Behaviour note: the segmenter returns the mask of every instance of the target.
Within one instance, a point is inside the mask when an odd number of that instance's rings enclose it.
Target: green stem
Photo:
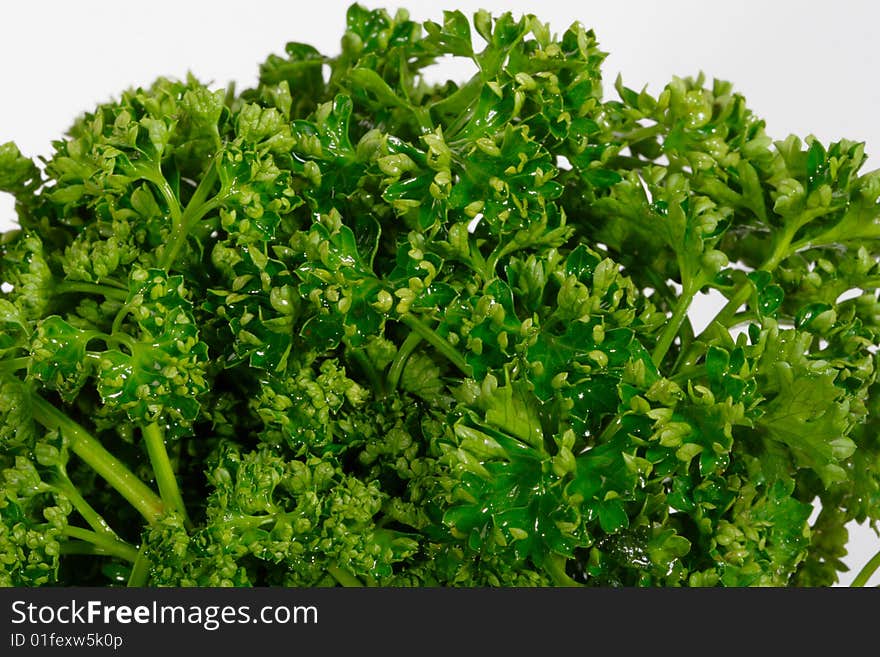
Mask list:
[[[450,123],[444,131],[447,140],[452,140],[465,125],[471,117],[467,109],[478,100],[484,86],[484,80],[480,74],[476,74],[456,91],[443,99],[433,104],[431,110],[439,116],[444,115],[457,118]]]
[[[683,290],[683,291],[677,302],[671,318],[665,327],[655,347],[652,357],[653,364],[659,367],[668,350],[671,346],[686,316],[698,288],[694,285]]]
[[[747,302],[752,292],[752,285],[750,281],[746,281],[738,287],[728,301],[709,323],[697,339],[695,339],[684,358],[679,359],[682,367],[689,367],[695,364],[700,355],[700,351],[704,345],[704,341],[700,340],[705,334],[716,331],[716,327],[721,326],[726,330],[731,327],[733,318],[737,315],[741,306]],[[758,269],[772,273],[781,262],[792,253],[791,240],[801,224],[795,223],[785,230],[776,244],[772,253]]]
[[[67,438],[70,449],[128,501],[151,524],[157,522],[165,512],[165,505],[161,499],[120,461],[105,449],[102,444],[83,428],[54,406],[38,395],[33,395],[32,400],[33,418],[47,428],[58,430]]]
[[[63,532],[65,536],[85,542],[100,550],[102,554],[118,557],[133,563],[137,560],[138,552],[134,547],[127,543],[118,539],[114,539],[102,534],[81,528],[72,526],[67,526]]]
[[[182,216],[182,213],[179,201],[167,180],[161,173],[154,175],[144,177],[155,185],[168,206],[173,225],[179,224]]]
[[[343,587],[363,587],[363,583],[355,576],[345,570],[331,564],[327,569],[331,576]]]
[[[549,556],[545,561],[545,569],[552,579],[557,587],[578,587],[581,585],[568,575],[565,570],[565,565],[568,559],[562,555],[554,553]]]
[[[218,197],[206,203],[209,194],[213,187],[218,177],[215,158],[194,192],[182,213],[175,219],[173,215],[172,232],[168,241],[169,248],[161,255],[160,266],[167,271],[173,264],[186,241],[187,236],[193,225],[202,217],[217,206],[221,201]]]
[[[467,377],[472,377],[472,370],[462,355],[447,341],[430,328],[422,323],[418,318],[408,314],[404,314],[399,320],[415,332],[444,356],[458,369]]]
[[[668,379],[677,383],[686,382],[686,381],[706,374],[706,369],[704,365],[693,365],[680,369],[672,376]]]
[[[656,162],[639,157],[618,155],[609,158],[605,164],[610,168],[619,169],[626,169],[630,170],[637,169],[643,169],[648,166],[654,165]]]
[[[422,340],[422,336],[415,332],[411,332],[407,337],[399,349],[392,363],[388,375],[387,382],[387,388],[392,391],[397,388],[403,370],[407,360],[414,350]]]
[[[351,358],[362,371],[369,381],[377,397],[385,397],[385,385],[382,378],[369,358],[363,350],[359,348],[348,348],[350,345],[346,342],[346,355]]]
[[[143,542],[137,552],[137,556],[132,567],[127,583],[127,587],[142,587],[146,585],[149,579],[151,565],[146,555],[146,548]]]
[[[603,444],[612,439],[623,426],[622,420],[620,415],[616,415],[612,421],[606,426],[596,440],[596,444]]]
[[[476,273],[483,278],[484,285],[494,279],[494,270],[490,269],[475,240],[471,240],[467,259],[462,260]]]
[[[864,587],[877,569],[880,568],[880,552],[879,552],[873,556],[853,580],[850,586],[853,587]]]
[[[109,345],[110,344],[122,345],[128,348],[129,352],[133,353],[136,347],[137,343],[134,338],[130,335],[121,331],[118,331],[108,336],[104,336]]]
[[[689,317],[685,316],[682,322],[680,335],[681,341],[680,351],[684,351],[688,348],[695,338],[693,327]]]
[[[836,224],[824,232],[814,236],[801,238],[790,247],[792,253],[812,248],[835,244],[839,241],[852,241],[859,242],[871,236],[859,234],[851,229],[854,227],[848,224],[849,213],[846,213]],[[827,215],[835,209],[829,207],[817,207],[802,212],[793,223],[792,235],[803,226],[817,218]]]
[[[166,507],[174,510],[181,514],[185,524],[191,526],[180,490],[178,486],[175,472],[169,458],[164,439],[164,433],[156,422],[142,428],[142,433],[161,497]]]
[[[107,286],[109,285],[91,283],[79,281],[65,281],[55,286],[55,292],[60,294],[73,293],[81,293],[102,295],[108,298],[124,302],[127,298],[128,292],[120,288]]]
[[[60,472],[58,481],[54,484],[68,499],[80,515],[95,532],[106,537],[111,540],[119,540],[117,535],[102,516],[84,499],[77,488],[70,480],[64,472]]]
[[[408,108],[412,113],[424,134],[428,134],[434,131],[434,125],[431,119],[429,108],[410,104]]]
[[[30,357],[20,357],[6,360],[0,361],[0,374],[11,373],[28,368],[31,360]]]
[[[280,517],[285,517],[284,514],[271,513],[264,515],[228,514],[223,518],[224,525],[240,530],[246,530],[260,527],[269,523],[276,522]]]
[[[666,126],[660,123],[658,123],[651,126],[644,126],[634,130],[621,136],[621,140],[629,145],[637,143],[661,134],[666,128]]]
[[[751,283],[745,283],[738,288],[734,294],[717,314],[704,330],[709,330],[713,324],[719,324],[726,327],[731,323],[732,319],[738,312],[740,307],[747,302],[752,292]]]
[[[122,323],[130,311],[131,309],[130,304],[124,304],[119,310],[114,318],[111,328],[111,335],[121,334]]]

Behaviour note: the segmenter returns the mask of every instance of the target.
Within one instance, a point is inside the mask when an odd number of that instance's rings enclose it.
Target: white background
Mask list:
[[[805,1],[747,0],[712,2],[707,0],[553,1],[448,0],[444,2],[411,1],[406,3],[361,2],[367,7],[407,8],[414,19],[442,21],[442,9],[460,9],[470,16],[477,8],[535,14],[560,35],[574,20],[594,29],[602,49],[609,54],[604,67],[608,95],[619,71],[628,87],[658,92],[672,76],[705,75],[731,81],[746,98],[752,110],[765,119],[771,137],[814,134],[824,142],[844,138],[865,141],[869,159],[865,170],[877,168],[880,154],[880,88],[876,34],[880,13],[877,3],[866,0]],[[239,90],[256,83],[258,65],[271,53],[282,54],[286,41],[302,41],[335,55],[344,27],[344,13],[349,3],[336,0],[271,2],[267,0],[196,2],[152,0],[148,3],[108,2],[30,2],[0,4],[0,144],[13,139],[27,156],[49,156],[51,140],[61,138],[75,116],[131,86],[148,84],[157,76],[182,77],[189,73],[219,88],[234,80]],[[853,571],[841,577],[845,585],[880,546],[880,540],[870,528],[852,525],[848,563]],[[0,192],[0,232],[14,225],[12,199]],[[707,300],[693,312],[696,325],[712,311],[713,300]],[[462,69],[450,68],[451,78]],[[870,583],[880,584],[879,574]]]

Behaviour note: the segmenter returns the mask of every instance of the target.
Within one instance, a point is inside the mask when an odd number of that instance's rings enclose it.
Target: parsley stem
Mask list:
[[[458,118],[449,122],[445,131],[447,141],[453,140],[472,116],[467,110],[474,102],[478,100],[484,87],[484,81],[481,75],[476,74],[469,81],[460,87],[452,94],[434,103],[431,108],[432,112],[439,116],[445,115]]]
[[[666,325],[656,345],[652,356],[652,360],[655,366],[659,366],[673,342],[686,316],[698,288],[695,286],[689,286],[684,289],[675,306],[672,316]]]
[[[58,430],[67,438],[71,450],[86,463],[137,510],[151,524],[159,520],[165,511],[165,506],[162,500],[121,462],[103,447],[100,442],[60,410],[38,395],[32,397],[34,419],[47,428]]]
[[[674,382],[685,382],[689,379],[694,379],[706,374],[706,369],[704,365],[691,365],[685,368],[681,368],[673,375],[668,379]]]
[[[111,335],[116,335],[121,334],[121,330],[122,324],[132,307],[128,304],[124,304],[116,314],[111,327]]]
[[[85,542],[91,546],[99,554],[118,557],[131,562],[135,562],[138,555],[137,550],[129,544],[123,541],[85,529],[73,526],[68,526],[63,529],[63,534],[70,538]]]
[[[186,525],[191,526],[181,494],[178,486],[174,469],[170,461],[165,444],[164,433],[159,425],[154,422],[142,429],[142,433],[161,497],[166,507],[174,510],[180,513]]]
[[[343,587],[363,587],[363,583],[356,577],[345,570],[334,565],[329,565],[327,569],[331,576]]]
[[[853,587],[864,587],[872,576],[880,567],[880,551],[873,556],[857,575],[852,582],[850,586]]]
[[[707,325],[699,337],[708,332],[717,330],[719,326],[728,331],[733,326],[733,321],[742,305],[747,302],[752,293],[752,281],[746,281],[736,289],[723,307]],[[796,232],[802,224],[795,223],[789,225],[775,245],[773,252],[758,269],[772,273],[781,262],[793,252],[791,242]],[[684,357],[679,359],[683,367],[688,367],[694,365],[705,345],[704,341],[696,339],[691,345]]]
[[[784,259],[788,257],[792,252],[791,242],[796,232],[806,221],[800,221],[789,224],[776,243],[773,252],[758,269],[772,273]],[[739,310],[740,306],[748,300],[752,290],[751,282],[744,282],[734,295],[716,316],[712,323],[719,322],[725,326],[729,326],[732,319]]]
[[[622,141],[630,145],[651,138],[660,134],[666,130],[666,125],[659,123],[649,126],[643,126],[621,136]]]
[[[376,395],[382,397],[386,394],[384,381],[371,361],[364,351],[358,348],[350,348],[350,344],[346,343],[346,356],[350,357],[368,379]]]
[[[409,357],[422,340],[422,336],[415,332],[411,332],[407,337],[399,349],[391,365],[388,376],[388,389],[392,391],[397,388],[402,372]]]
[[[436,349],[467,377],[472,377],[472,370],[462,355],[446,340],[440,336],[433,330],[424,324],[418,319],[412,315],[406,314],[399,319],[413,331],[419,335]]]
[[[172,230],[166,249],[163,253],[160,262],[161,267],[167,271],[175,261],[186,240],[187,235],[195,223],[220,203],[218,198],[207,201],[208,196],[218,177],[215,156],[182,213],[178,210],[177,216],[172,215]]]
[[[62,471],[59,475],[59,480],[54,484],[68,499],[79,514],[96,533],[103,535],[110,539],[118,540],[118,536],[112,529],[106,521],[82,496],[77,488],[70,480],[66,473]]]
[[[28,368],[31,360],[30,357],[19,357],[0,361],[0,374],[5,373],[11,373]]]
[[[568,575],[565,570],[565,566],[567,558],[560,554],[552,553],[547,558],[544,565],[545,569],[551,577],[556,587],[577,587],[581,585]]]
[[[168,182],[161,173],[147,179],[157,187],[169,210],[173,225],[179,225],[182,213],[180,204],[173,190]]]
[[[623,426],[623,423],[620,415],[615,415],[612,421],[608,423],[596,440],[596,444],[602,444],[612,439]]]
[[[628,169],[642,169],[655,163],[653,161],[642,158],[630,156],[623,156],[619,155],[608,158],[606,165],[613,168]]]
[[[55,287],[55,292],[62,294],[69,293],[81,293],[102,295],[106,298],[125,302],[128,294],[126,290],[102,284],[91,283],[80,281],[63,281]]]
[[[146,585],[149,579],[151,566],[146,554],[146,544],[142,543],[137,552],[137,556],[133,564],[126,586],[130,588],[135,587],[142,587]]]
[[[726,327],[729,326],[733,318],[738,312],[740,307],[747,302],[752,292],[751,283],[746,283],[739,287],[709,325],[716,324],[720,324]]]

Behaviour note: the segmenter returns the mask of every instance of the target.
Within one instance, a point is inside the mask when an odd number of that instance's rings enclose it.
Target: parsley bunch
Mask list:
[[[19,227],[0,238],[0,585],[355,586],[827,586],[839,581],[849,522],[880,520],[880,385],[877,380],[880,321],[880,171],[865,172],[863,143],[772,138],[728,82],[674,78],[656,97],[616,83],[614,99],[603,97],[601,52],[594,33],[575,23],[559,37],[535,17],[445,11],[439,24],[351,5],[337,56],[295,42],[260,65],[259,85],[248,90],[211,89],[191,77],[134,89],[78,118],[39,167],[10,143],[0,146],[0,189],[15,196]],[[477,71],[468,81],[428,84],[423,69],[447,56],[471,59]],[[700,292],[718,291],[728,302],[703,331],[695,332],[688,315]],[[856,579],[864,584],[880,561],[876,557]]]

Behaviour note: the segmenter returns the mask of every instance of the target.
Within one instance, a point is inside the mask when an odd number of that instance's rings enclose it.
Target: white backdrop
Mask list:
[[[802,1],[786,0],[740,0],[730,3],[693,0],[564,1],[474,0],[375,2],[365,0],[360,4],[392,10],[405,6],[416,19],[442,20],[442,9],[460,9],[469,15],[477,9],[535,14],[560,34],[575,20],[595,30],[602,49],[609,53],[604,70],[608,89],[619,71],[628,87],[658,92],[672,76],[705,75],[731,81],[746,98],[752,110],[765,119],[771,137],[814,134],[824,142],[844,138],[865,141],[871,170],[880,162],[880,90],[875,32],[880,18],[880,4],[868,0]],[[27,156],[48,156],[52,140],[60,138],[77,114],[115,96],[126,87],[148,84],[157,76],[182,77],[189,73],[220,88],[233,80],[240,89],[255,84],[259,64],[269,53],[282,53],[286,41],[304,41],[331,55],[337,52],[348,1],[286,2],[265,0],[197,2],[156,0],[143,4],[104,1],[50,2],[33,0],[0,4],[0,144],[13,139]],[[841,578],[845,585],[880,546],[880,540],[870,528],[851,525],[850,553],[845,560],[853,570]],[[14,226],[12,199],[0,192],[0,232]],[[710,298],[694,310],[694,323],[700,325],[716,303]],[[880,573],[870,583],[880,583]]]

